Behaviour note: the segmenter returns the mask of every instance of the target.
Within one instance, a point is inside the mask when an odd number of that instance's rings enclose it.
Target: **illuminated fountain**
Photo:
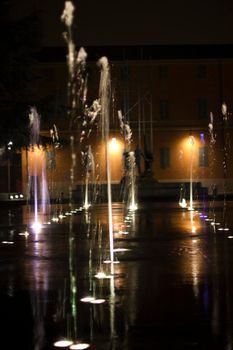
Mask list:
[[[110,288],[111,292],[110,302],[114,307],[114,251],[112,213],[111,180],[111,173],[109,153],[109,108],[111,92],[110,85],[110,70],[107,58],[103,57],[99,59],[98,64],[101,69],[99,91],[99,99],[94,101],[89,108],[86,103],[87,86],[86,59],[87,54],[82,47],[77,54],[72,38],[71,25],[72,27],[74,6],[70,1],[66,1],[62,19],[68,29],[65,37],[68,47],[68,62],[69,72],[68,95],[70,129],[72,133],[77,123],[81,124],[79,142],[85,175],[85,193],[84,208],[88,209],[90,202],[88,195],[89,180],[91,173],[94,174],[94,160],[90,144],[88,144],[88,139],[93,126],[97,119],[96,117],[100,115],[100,127],[102,135],[102,140],[105,146],[107,182],[108,210],[109,252],[110,250],[110,264],[111,268],[110,275],[106,275],[102,272],[97,273],[97,279],[110,278],[111,282]],[[70,135],[71,155],[70,184],[69,190],[71,203],[73,183],[76,163],[75,142],[75,136]],[[71,287],[73,317],[75,326],[77,322],[75,321],[76,309],[75,298],[76,300],[76,289],[75,272],[70,259],[70,277]],[[73,343],[65,345],[71,349],[81,349],[81,344],[77,339],[77,332],[74,328],[74,334],[68,335],[68,341]],[[81,301],[96,304],[104,302],[104,299],[96,299],[95,296],[83,297]],[[70,256],[74,256],[73,245],[74,247],[74,237],[72,227],[70,227]],[[53,345],[57,347],[64,346],[63,343],[57,342]],[[70,217],[70,222],[72,226],[72,217]]]
[[[194,137],[192,135],[189,137],[190,151],[190,197],[188,210],[194,210],[193,205],[193,155],[194,141]]]
[[[84,203],[83,208],[86,210],[90,207],[91,203],[89,196],[89,184],[91,176],[92,176],[92,180],[93,180],[95,173],[95,166],[94,157],[91,149],[91,145],[90,145],[86,148],[88,149],[84,152],[82,152],[82,161],[84,170],[85,184],[85,190]]]
[[[110,84],[110,70],[107,57],[103,57],[99,59],[98,64],[101,70],[99,90],[99,97],[98,101],[95,100],[89,108],[86,104],[87,86],[86,61],[87,54],[82,47],[77,54],[75,49],[75,45],[72,38],[72,29],[74,7],[71,1],[66,1],[64,10],[61,18],[67,27],[67,31],[64,36],[68,46],[68,55],[67,59],[69,71],[68,96],[68,103],[70,107],[69,114],[71,131],[78,120],[81,121],[81,127],[80,144],[81,146],[90,135],[91,129],[95,122],[98,115],[101,114],[100,127],[102,135],[102,140],[105,145],[107,184],[108,208],[110,259],[112,263],[114,260],[113,238],[112,217],[111,177],[110,161],[108,145],[109,139],[109,121],[111,89]],[[90,153],[91,149],[88,144],[88,150],[85,149],[85,153],[84,153],[86,160],[85,165],[86,169],[85,184],[85,198],[84,207],[89,207],[88,192],[89,169],[93,169],[93,157],[90,157]],[[74,137],[72,134],[71,139],[71,149],[72,165],[70,171],[71,175],[70,190],[70,200],[72,197],[72,191],[74,179],[74,169],[76,162],[76,155],[74,151]]]
[[[217,136],[215,132],[214,123],[214,116],[212,112],[210,114],[210,120],[208,125],[209,135],[209,144],[210,164],[210,174],[212,178],[213,176],[213,172],[215,161],[215,150],[216,138]],[[210,204],[210,208],[211,216],[210,220],[214,230],[215,232],[215,226],[221,224],[217,222],[216,223],[215,206],[216,194],[216,190],[217,188],[216,183],[213,183],[211,187],[212,195],[212,199]]]
[[[91,346],[87,343],[83,343],[78,339],[77,322],[77,283],[76,276],[77,274],[75,260],[75,237],[73,229],[72,216],[73,211],[72,208],[72,193],[74,181],[76,164],[75,139],[73,132],[75,122],[78,117],[77,112],[77,108],[81,111],[83,110],[86,99],[86,80],[82,78],[85,72],[86,60],[86,54],[85,50],[81,48],[77,54],[72,37],[72,29],[74,6],[71,1],[66,1],[64,10],[62,14],[61,19],[65,24],[67,28],[67,32],[64,34],[68,47],[68,56],[67,58],[69,74],[68,91],[68,104],[70,108],[68,112],[71,133],[70,138],[71,164],[70,171],[69,200],[70,212],[67,212],[67,216],[69,215],[70,222],[69,233],[69,266],[70,298],[69,300],[71,308],[71,328],[69,333],[67,330],[67,338],[59,340],[53,344],[56,347],[74,349],[85,349]],[[80,140],[81,143],[82,134]]]
[[[129,154],[130,179],[131,186],[130,193],[130,197],[129,195],[130,200],[129,209],[131,211],[133,211],[137,209],[136,198],[136,180],[135,171],[136,169],[135,156],[133,151],[130,151]]]
[[[222,120],[223,140],[222,150],[223,152],[223,181],[224,179],[223,188],[223,215],[222,213],[223,226],[218,228],[219,231],[228,231],[229,229],[227,226],[227,181],[228,161],[230,145],[230,137],[228,129],[228,118],[229,114],[227,109],[227,105],[224,103],[222,105]]]
[[[33,199],[34,209],[34,222],[32,226],[35,231],[40,231],[41,225],[38,215],[40,211],[44,215],[47,211],[47,207],[49,203],[49,196],[47,182],[46,170],[45,165],[44,152],[40,145],[40,117],[35,107],[30,108],[29,118],[30,140],[30,168],[29,175],[30,173],[29,183],[29,187],[30,199]]]
[[[108,208],[108,219],[109,241],[110,256],[111,266],[111,273],[113,273],[114,253],[113,225],[112,214],[112,205],[111,182],[111,169],[109,153],[109,127],[110,99],[111,95],[110,76],[110,69],[107,57],[103,57],[99,59],[98,63],[100,67],[101,71],[99,90],[99,99],[101,107],[101,123],[102,139],[105,144],[106,167],[107,179],[107,186]]]
[[[100,78],[99,91],[99,99],[101,107],[101,123],[102,139],[105,145],[106,168],[107,178],[107,187],[108,209],[108,229],[109,233],[110,267],[110,275],[106,275],[105,273],[101,271],[97,273],[96,278],[101,279],[110,278],[110,295],[109,299],[110,309],[110,321],[111,341],[114,341],[115,331],[115,292],[114,269],[114,263],[119,262],[114,260],[114,246],[113,227],[112,204],[111,181],[111,171],[110,156],[109,131],[110,109],[111,90],[110,77],[110,69],[107,57],[103,57],[99,59],[98,63],[101,70]]]

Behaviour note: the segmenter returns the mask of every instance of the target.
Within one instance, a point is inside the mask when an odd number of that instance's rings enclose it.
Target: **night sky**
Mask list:
[[[133,0],[74,0],[73,2],[76,7],[74,32],[77,45],[121,45],[192,44],[233,44],[233,0],[162,0],[164,1],[150,0],[137,1]],[[60,0],[42,0],[36,5],[41,7],[43,11],[44,25],[44,46],[58,46],[64,44],[61,33],[65,28],[60,22],[60,15],[64,6],[64,1]]]
[[[145,0],[141,1],[131,0],[74,0],[73,2],[76,8],[75,15],[75,21],[73,31],[76,43],[83,46],[102,45],[154,45],[213,44],[233,44],[233,0]],[[65,46],[62,34],[66,27],[59,20],[64,7],[64,0],[11,0],[12,12],[13,16],[21,16],[35,9],[41,11],[42,25],[41,30],[43,37],[43,46]]]

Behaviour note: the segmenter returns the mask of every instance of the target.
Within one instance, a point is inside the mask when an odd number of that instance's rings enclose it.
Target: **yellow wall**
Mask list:
[[[195,144],[193,154],[193,176],[196,181],[201,181],[209,186],[214,181],[221,183],[223,176],[223,132],[221,128],[221,104],[224,100],[228,104],[228,109],[232,114],[233,108],[232,94],[233,88],[233,60],[197,59],[189,59],[187,60],[179,60],[117,61],[111,65],[112,81],[112,94],[110,124],[111,131],[110,139],[115,136],[120,143],[118,149],[110,153],[113,182],[119,182],[124,173],[122,155],[124,149],[123,138],[120,132],[120,125],[117,113],[119,109],[123,110],[127,101],[128,105],[127,117],[133,132],[131,150],[135,150],[136,144],[140,143],[142,151],[144,151],[144,134],[149,146],[152,142],[154,155],[153,168],[153,176],[159,181],[179,181],[188,180],[190,175],[190,152],[186,143],[191,132],[195,138]],[[56,121],[56,115],[50,117],[52,124],[56,123],[61,140],[61,148],[55,149],[56,159],[56,169],[52,171],[47,171],[50,189],[53,193],[63,191],[67,196],[70,183],[71,155],[67,116],[64,107],[64,117]],[[214,148],[214,156],[209,152],[209,166],[205,168],[198,165],[198,148],[200,144],[200,132],[204,133],[207,147],[209,147],[209,141],[208,128],[209,118],[200,119],[198,113],[197,102],[199,98],[206,98],[208,112],[213,112],[216,122],[217,139]],[[52,94],[56,95],[58,91],[67,91],[67,71],[66,64],[42,63],[38,69],[48,75],[48,80],[44,86],[42,96],[38,97],[38,104],[40,99]],[[91,144],[95,160],[95,175],[101,183],[106,181],[105,146],[101,141],[101,134],[93,132],[85,144]],[[91,62],[88,66],[90,70],[87,98],[88,104],[98,97],[99,71],[96,67],[96,63]],[[78,137],[75,133],[75,144],[76,164],[74,168],[74,187],[84,181],[80,153],[83,148],[80,144]],[[168,147],[170,151],[170,167],[166,169],[160,169],[160,151],[161,147]],[[165,120],[160,119],[159,104],[161,99],[169,99],[169,118]],[[227,176],[233,184],[233,168],[230,161],[232,157],[232,146],[229,150]],[[26,168],[26,156],[24,150],[22,159],[23,169],[23,181],[25,189],[28,176]],[[205,78],[201,79],[197,77],[197,68],[200,64],[206,66],[207,74]],[[159,74],[160,65],[168,66],[168,79],[160,79]],[[127,65],[130,73],[127,79],[122,78],[122,70]],[[143,156],[141,160],[142,171],[144,167],[144,161]],[[42,123],[48,130],[52,126]],[[141,139],[139,143],[138,137],[141,132]],[[229,117],[230,124],[232,124],[231,117]],[[230,127],[229,132],[233,134]],[[140,133],[138,128],[140,124]]]

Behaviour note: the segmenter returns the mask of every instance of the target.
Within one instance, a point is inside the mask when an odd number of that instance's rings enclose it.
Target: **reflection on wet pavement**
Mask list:
[[[35,231],[30,227],[34,215],[26,205],[7,206],[1,206],[0,245],[0,291],[2,338],[9,343],[8,349],[14,348],[33,349],[77,348],[106,349],[210,349],[233,349],[233,343],[233,297],[233,274],[231,270],[233,265],[233,228],[232,203],[228,203],[228,212],[223,221],[221,204],[217,202],[215,208],[208,209],[208,205],[203,209],[200,203],[195,203],[198,210],[192,211],[178,207],[177,203],[163,203],[146,203],[134,212],[126,212],[123,205],[119,203],[113,204],[113,222],[115,263],[109,263],[108,221],[106,205],[99,205],[88,211],[73,210],[72,214],[67,207],[63,208],[64,216],[59,217],[52,205],[49,217],[40,217],[41,231]],[[221,226],[230,230],[217,230],[219,220]],[[70,340],[70,345],[63,342]]]

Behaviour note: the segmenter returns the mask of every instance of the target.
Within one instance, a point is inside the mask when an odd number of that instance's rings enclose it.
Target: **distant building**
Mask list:
[[[120,110],[132,129],[132,137],[131,150],[135,150],[137,145],[142,150],[141,169],[143,174],[146,150],[153,154],[152,167],[153,177],[159,182],[188,182],[190,177],[190,161],[193,165],[193,180],[201,183],[211,191],[213,184],[217,185],[219,193],[223,192],[224,178],[227,183],[229,192],[233,193],[233,168],[230,161],[232,157],[232,148],[229,143],[232,138],[233,88],[233,54],[231,46],[196,46],[111,47],[97,47],[85,48],[88,54],[87,67],[89,73],[87,103],[98,97],[99,71],[96,62],[102,55],[106,55],[111,65],[112,96],[110,122],[110,138],[115,137],[119,143],[119,147],[112,156],[112,178],[114,183],[119,183],[123,175],[122,156],[125,147],[124,137],[121,133],[117,110]],[[62,147],[55,149],[53,156],[57,158],[53,169],[48,169],[48,176],[53,183],[53,188],[57,188],[67,196],[70,180],[70,170],[72,163],[70,152],[70,133],[74,134],[77,154],[75,169],[74,186],[83,182],[79,141],[79,127],[77,121],[77,129],[70,131],[67,113],[67,86],[68,74],[65,60],[66,54],[65,49],[50,48],[41,53],[38,69],[44,76],[37,102],[37,109],[42,111],[42,135],[49,137],[49,131],[52,125],[56,123]],[[90,137],[93,153],[100,170],[99,180],[105,183],[104,156],[97,130],[93,130]],[[23,154],[22,161],[24,191],[28,180],[26,172],[26,156]],[[209,125],[211,112],[213,116],[213,136],[216,142],[210,142],[211,137]],[[223,101],[227,106],[227,122],[223,117],[221,108]],[[193,136],[194,143],[190,145],[190,136]],[[227,166],[224,171],[224,161]]]

